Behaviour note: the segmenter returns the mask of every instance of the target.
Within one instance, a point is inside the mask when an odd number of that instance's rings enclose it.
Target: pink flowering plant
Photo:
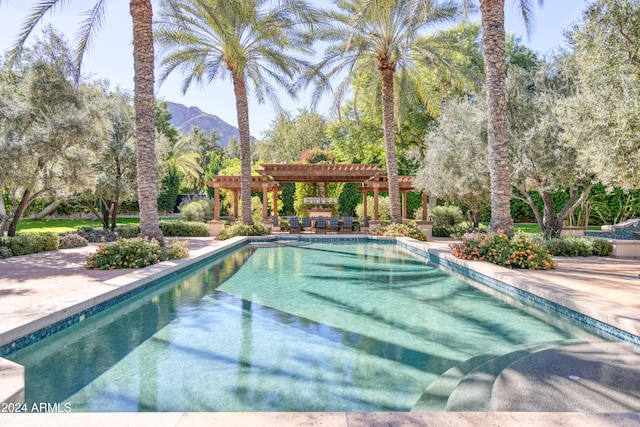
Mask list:
[[[509,268],[516,268],[538,270],[555,269],[556,265],[545,245],[531,240],[526,234],[519,232],[511,236],[499,231],[498,233],[466,233],[460,237],[461,241],[450,245],[453,255],[458,258],[470,260],[485,261]]]
[[[124,268],[142,268],[170,259],[179,259],[188,257],[188,242],[181,242],[175,241],[163,247],[154,239],[134,238],[136,239],[120,239],[115,242],[103,244],[99,246],[98,251],[91,255],[87,258],[85,267],[88,269],[101,270],[110,270]]]

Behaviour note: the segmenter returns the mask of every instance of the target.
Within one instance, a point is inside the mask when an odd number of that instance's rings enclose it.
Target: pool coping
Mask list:
[[[213,257],[232,250],[249,242],[264,242],[281,240],[329,241],[364,241],[386,243],[393,243],[426,257],[450,270],[462,271],[473,279],[500,287],[506,286],[519,290],[518,296],[531,299],[528,295],[540,298],[579,314],[578,320],[589,325],[589,319],[594,319],[601,323],[626,332],[631,335],[633,344],[640,345],[640,322],[630,320],[622,314],[616,313],[615,309],[604,312],[596,310],[577,299],[572,300],[535,278],[528,277],[524,272],[508,269],[484,262],[461,260],[454,257],[447,250],[434,247],[428,242],[421,242],[408,238],[391,238],[361,235],[321,235],[275,236],[271,235],[259,237],[237,237],[224,242],[215,247],[206,247],[192,252],[187,259],[166,261],[144,269],[131,271],[123,275],[112,278],[103,282],[113,286],[112,290],[102,293],[53,313],[49,313],[41,318],[0,334],[0,376],[3,386],[0,390],[0,403],[9,402],[24,401],[24,370],[22,366],[1,358],[1,355],[7,354],[58,331],[83,320],[87,317],[155,286],[174,275],[182,274],[207,262]],[[12,379],[5,382],[5,378]]]

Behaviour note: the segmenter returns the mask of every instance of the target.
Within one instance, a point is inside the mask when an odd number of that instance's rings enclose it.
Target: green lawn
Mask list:
[[[21,219],[18,224],[18,232],[23,233],[35,233],[44,232],[63,233],[76,231],[79,226],[87,226],[102,227],[101,221],[95,220],[71,219],[45,219],[41,220]],[[139,224],[139,218],[118,218],[117,223],[119,225],[130,224]]]

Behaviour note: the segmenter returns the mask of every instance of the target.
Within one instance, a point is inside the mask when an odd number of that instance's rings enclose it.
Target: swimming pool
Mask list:
[[[430,383],[448,369],[475,356],[489,352],[502,352],[537,343],[579,339],[598,340],[566,322],[544,322],[545,314],[502,302],[393,244],[339,244],[302,242],[280,245],[247,245],[227,256],[114,307],[7,357],[26,367],[26,396],[28,402],[68,402],[75,411],[408,411]]]

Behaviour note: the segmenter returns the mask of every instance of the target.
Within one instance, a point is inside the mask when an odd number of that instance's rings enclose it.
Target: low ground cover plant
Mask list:
[[[492,233],[467,233],[461,236],[461,241],[450,245],[454,256],[462,259],[486,261],[509,268],[516,268],[537,270],[555,269],[556,265],[546,246],[542,243],[533,241],[526,234],[518,232],[511,236],[501,233]]]
[[[260,223],[246,224],[241,222],[237,222],[237,223],[230,227],[226,227],[218,233],[215,240],[226,240],[238,236],[261,236],[270,234],[270,229]]]
[[[89,242],[87,239],[76,233],[67,233],[59,236],[59,248],[62,249],[81,247],[87,246]]]
[[[165,237],[209,237],[209,228],[207,224],[199,222],[175,221],[160,221],[160,227],[162,232]],[[124,225],[122,226],[116,227],[115,231],[121,238],[133,238],[138,237],[140,233],[140,229],[138,225]]]
[[[154,239],[134,238],[136,239],[120,239],[114,242],[106,243],[102,244],[95,253],[88,257],[85,265],[87,269],[104,270],[109,270],[125,268],[142,268],[170,259],[179,259],[188,257],[188,243],[175,241],[163,247]]]
[[[613,247],[607,240],[597,238],[568,236],[554,239],[542,240],[540,236],[535,239],[540,239],[553,256],[576,257],[599,256],[608,256],[613,252]]]
[[[422,241],[427,241],[427,237],[422,230],[420,230],[416,223],[412,222],[406,224],[394,224],[382,225],[371,231],[372,235],[385,236],[406,237],[410,237]]]
[[[89,226],[82,226],[78,228],[77,234],[81,236],[91,243],[110,242],[116,241],[119,237],[119,235],[112,231],[97,227]]]

